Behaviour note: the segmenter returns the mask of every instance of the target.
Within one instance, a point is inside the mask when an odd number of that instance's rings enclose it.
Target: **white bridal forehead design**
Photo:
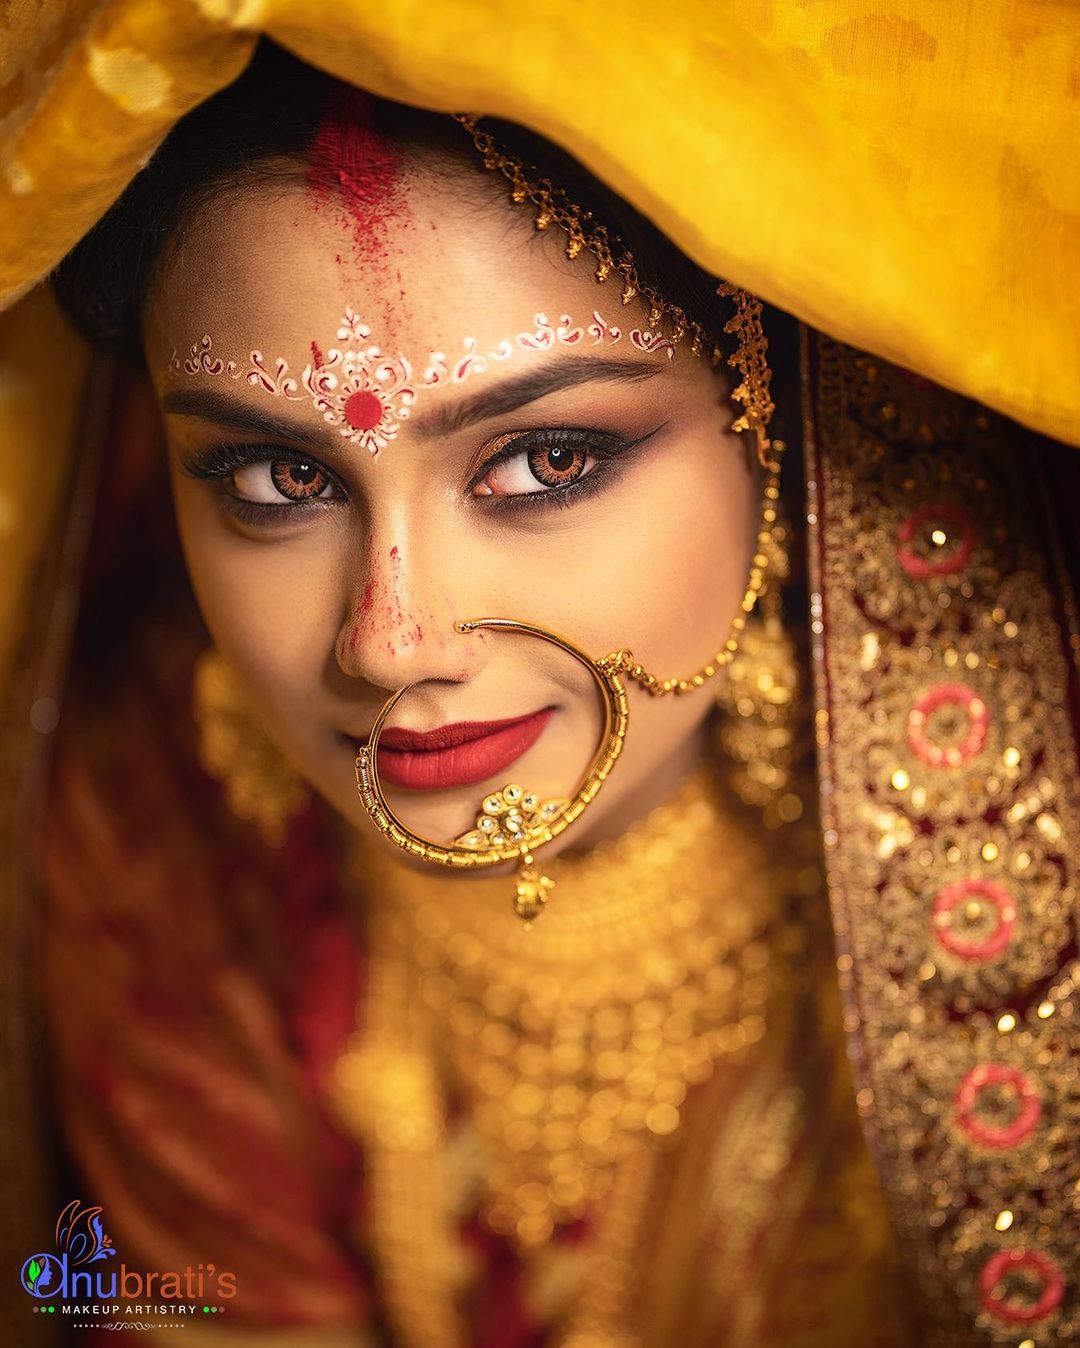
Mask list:
[[[487,369],[490,362],[508,361],[517,350],[543,351],[561,346],[576,347],[612,345],[625,339],[642,352],[663,352],[669,360],[675,357],[676,345],[661,333],[635,327],[628,331],[608,322],[595,310],[586,326],[577,326],[565,313],[553,324],[543,312],[533,315],[533,327],[501,341],[491,350],[481,350],[475,337],[463,338],[462,351],[452,359],[443,351],[430,351],[419,377],[414,377],[413,365],[405,355],[388,355],[370,342],[371,330],[353,309],[346,308],[334,339],[343,346],[310,342],[311,359],[297,380],[282,357],[268,361],[259,350],[252,350],[244,362],[219,356],[208,333],[192,345],[186,359],[173,352],[166,371],[169,379],[206,375],[240,379],[266,392],[293,400],[310,400],[326,422],[339,428],[341,436],[376,455],[393,440],[421,390],[458,383]]]

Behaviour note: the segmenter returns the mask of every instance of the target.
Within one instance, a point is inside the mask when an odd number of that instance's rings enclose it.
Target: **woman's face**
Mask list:
[[[562,232],[536,233],[530,218],[470,167],[441,167],[387,152],[384,169],[343,196],[297,176],[216,195],[200,209],[162,267],[146,310],[146,346],[165,425],[180,533],[194,589],[211,635],[267,729],[299,772],[359,829],[374,831],[356,791],[353,758],[391,692],[414,685],[393,719],[400,731],[441,731],[425,740],[400,733],[380,760],[389,797],[409,826],[440,841],[471,827],[483,796],[513,781],[546,797],[571,794],[597,743],[599,701],[590,677],[540,639],[483,630],[460,634],[454,621],[488,616],[524,620],[569,638],[595,658],[627,646],[657,676],[690,676],[722,646],[745,589],[760,489],[746,442],[728,428],[733,417],[722,376],[682,344],[673,358],[630,335],[647,324],[637,303],[622,307],[618,279],[597,284],[589,254],[567,261]],[[624,754],[589,811],[552,848],[609,837],[672,791],[699,751],[710,685],[689,696],[653,698],[633,686]]]

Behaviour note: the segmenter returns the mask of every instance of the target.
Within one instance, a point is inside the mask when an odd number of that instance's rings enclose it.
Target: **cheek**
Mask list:
[[[735,436],[702,437],[655,462],[643,462],[620,488],[602,538],[583,543],[593,559],[587,570],[593,581],[579,603],[589,603],[595,640],[609,650],[628,645],[645,666],[660,677],[692,675],[722,647],[746,588],[756,529],[757,489],[747,465],[743,445]]]
[[[317,691],[324,677],[326,659],[331,656],[340,618],[340,599],[332,577],[343,574],[330,530],[312,530],[309,537],[277,544],[244,538],[228,527],[200,485],[180,482],[176,487],[177,517],[181,541],[195,597],[213,642],[243,682],[260,714],[271,725]]]
[[[650,599],[649,615],[655,625],[657,658],[667,652],[681,667],[667,671],[688,676],[713,657],[727,639],[729,626],[744,595],[749,576],[755,530],[752,481],[744,463],[741,443],[710,446],[713,455],[700,454],[656,511],[658,539],[652,551],[655,561],[648,592]]]

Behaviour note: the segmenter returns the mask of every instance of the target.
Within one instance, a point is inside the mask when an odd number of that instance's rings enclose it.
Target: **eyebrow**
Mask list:
[[[212,389],[193,389],[171,390],[162,398],[162,411],[176,415],[197,417],[240,432],[255,435],[276,437],[289,440],[311,449],[322,448],[326,445],[326,434],[304,421],[262,412],[252,408],[242,401]]]
[[[481,421],[514,411],[551,393],[593,382],[616,380],[637,382],[652,378],[665,367],[658,362],[614,359],[588,356],[565,355],[543,368],[532,370],[477,391],[470,396],[452,404],[432,405],[414,418],[413,425],[424,436],[449,435]]]
[[[665,366],[658,362],[566,355],[544,368],[529,371],[491,387],[483,388],[457,403],[431,406],[412,419],[411,425],[425,437],[450,435],[486,419],[505,414],[555,392],[593,382],[610,381],[638,382],[654,378]],[[240,400],[210,388],[170,390],[162,399],[163,412],[200,418],[242,433],[286,439],[309,449],[326,449],[327,435],[307,422],[256,410]]]

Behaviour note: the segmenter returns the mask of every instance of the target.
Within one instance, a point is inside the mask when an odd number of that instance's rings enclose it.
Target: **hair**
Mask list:
[[[311,67],[264,39],[242,76],[184,117],[107,213],[58,266],[51,279],[61,307],[92,345],[142,363],[142,316],[165,252],[178,246],[200,207],[224,190],[262,191],[308,162],[326,118],[363,117],[374,135],[408,154],[424,153],[425,166],[439,172],[475,173],[482,192],[509,191],[503,178],[486,170],[467,130],[451,117],[368,96]],[[558,147],[514,123],[484,119],[503,152],[526,164],[530,176],[549,179],[626,246],[634,257],[639,276],[720,341],[730,302],[717,299],[715,278],[691,261],[643,216]]]

